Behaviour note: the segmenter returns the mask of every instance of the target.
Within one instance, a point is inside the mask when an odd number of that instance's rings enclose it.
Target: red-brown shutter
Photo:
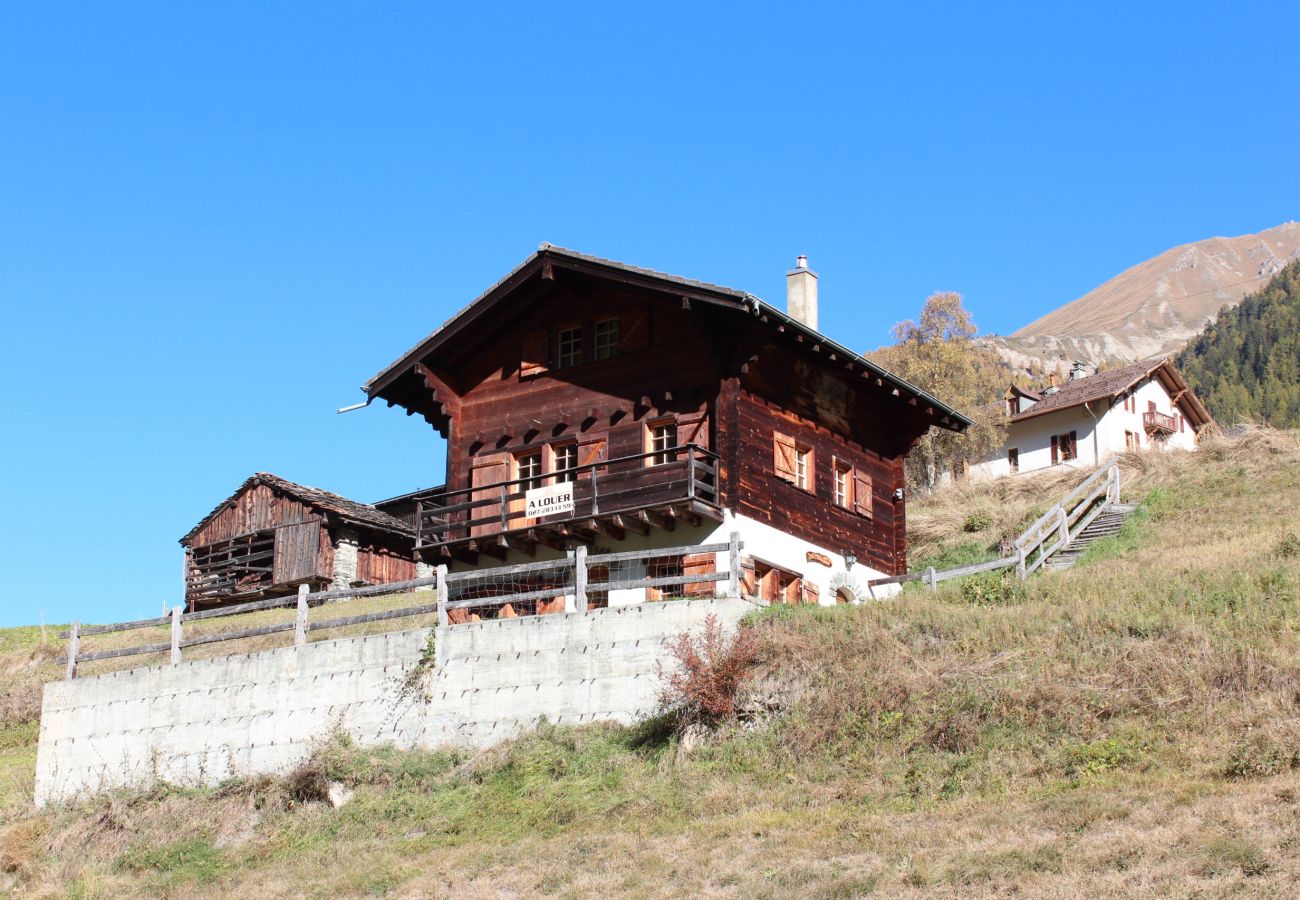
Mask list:
[[[774,450],[774,471],[778,478],[794,483],[796,478],[796,464],[795,460],[796,446],[793,437],[775,432],[773,436]]]
[[[531,376],[543,373],[548,370],[549,356],[549,334],[545,331],[537,331],[529,334],[524,338],[521,357],[520,372],[521,377]]]
[[[852,472],[853,482],[853,507],[856,512],[868,518],[873,518],[873,482],[871,477],[855,468]]]
[[[1077,442],[1076,432],[1072,430],[1069,434],[1069,445],[1070,457],[1073,461],[1078,459]]]
[[[1055,465],[1059,463],[1059,438],[1056,434],[1051,437],[1051,464]]]
[[[754,565],[750,563],[748,564],[742,564],[740,574],[740,584],[743,597],[757,597],[758,581]]]
[[[650,324],[648,307],[624,313],[620,318],[619,352],[628,352],[645,349],[650,346]]]
[[[803,603],[809,605],[819,605],[820,599],[820,593],[818,585],[804,582],[802,587],[803,595]]]
[[[716,556],[711,553],[685,555],[683,562],[683,575],[690,576],[713,574],[716,570]],[[686,596],[704,596],[713,597],[715,590],[714,582],[699,582],[686,584],[681,587],[682,594]]]

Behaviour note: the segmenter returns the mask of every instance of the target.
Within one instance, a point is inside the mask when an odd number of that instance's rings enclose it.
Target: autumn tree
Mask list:
[[[870,355],[877,362],[975,421],[964,435],[935,427],[922,437],[907,459],[908,483],[931,491],[946,473],[959,469],[964,461],[979,459],[1002,444],[1004,424],[997,401],[1001,398],[1011,373],[994,351],[975,344],[976,328],[958,293],[941,291],[927,298],[918,321],[908,320],[897,324],[892,333],[897,342]]]

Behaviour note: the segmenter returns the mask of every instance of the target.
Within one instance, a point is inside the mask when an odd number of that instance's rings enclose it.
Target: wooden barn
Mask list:
[[[817,331],[817,278],[802,257],[787,277],[789,310],[781,310],[748,293],[544,245],[512,272],[362,387],[369,396],[423,417],[447,442],[445,485],[375,504],[405,520],[416,533],[416,553],[427,563],[479,569],[562,553],[578,544],[633,550],[716,540],[717,535],[739,530],[745,543],[745,584],[767,599],[825,603],[858,598],[867,579],[901,573],[907,566],[903,461],[916,440],[933,427],[964,431],[968,418]],[[679,569],[702,563],[688,557],[664,564]],[[620,602],[655,599],[651,588]]]
[[[257,473],[249,478],[179,541],[185,550],[185,597],[189,611],[230,603],[295,592],[300,584],[309,584],[314,590],[388,583],[416,578],[413,529],[379,509],[320,489],[302,486],[268,473]]]

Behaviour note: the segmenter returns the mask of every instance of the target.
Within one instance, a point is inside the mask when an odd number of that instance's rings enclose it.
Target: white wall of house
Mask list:
[[[1157,448],[1195,450],[1197,441],[1196,435],[1189,422],[1183,421],[1182,430],[1160,439],[1149,435],[1144,427],[1143,416],[1152,401],[1157,411],[1179,418],[1182,414],[1158,379],[1148,378],[1133,391],[1134,411],[1125,410],[1122,399],[1111,407],[1106,399],[1013,423],[1008,427],[1006,439],[1000,448],[970,469],[970,477],[977,479],[995,478],[1011,474],[1008,453],[1013,447],[1019,451],[1019,472],[1026,473],[1051,468],[1051,438],[1075,431],[1078,459],[1057,463],[1080,468],[1095,468],[1110,456],[1127,450],[1126,432],[1136,434],[1139,449]]]

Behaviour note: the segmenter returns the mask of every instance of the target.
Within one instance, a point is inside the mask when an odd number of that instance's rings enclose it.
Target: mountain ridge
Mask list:
[[[1289,260],[1300,258],[1300,222],[1289,221],[1262,231],[1234,237],[1214,237],[1179,245],[1132,266],[1087,293],[1039,317],[1008,336],[988,335],[981,340],[1015,368],[1036,373],[1057,369],[1077,359],[1096,366],[1130,362],[1178,351],[1213,321],[1224,306],[1234,306],[1284,268]]]

